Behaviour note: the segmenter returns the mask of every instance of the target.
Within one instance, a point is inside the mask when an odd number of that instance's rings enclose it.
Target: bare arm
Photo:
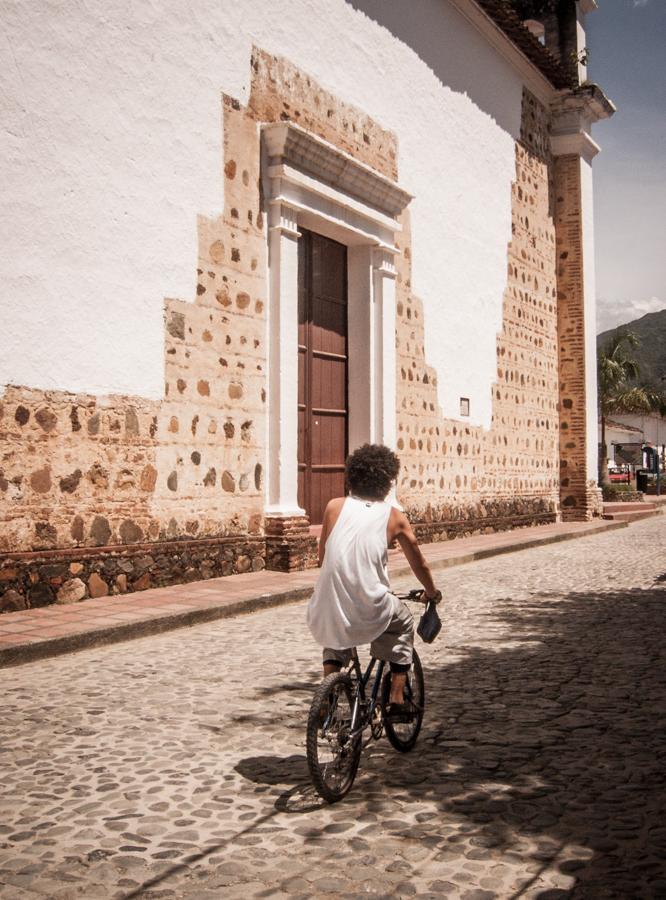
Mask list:
[[[318,552],[318,564],[320,568],[323,565],[326,542],[340,514],[345,498],[336,498],[329,501],[325,510],[322,525],[322,531],[319,539]]]
[[[422,553],[412,528],[406,516],[398,510],[394,508],[389,521],[389,540],[397,539],[415,576],[423,586],[427,597],[432,599],[440,594],[434,584],[431,571]]]

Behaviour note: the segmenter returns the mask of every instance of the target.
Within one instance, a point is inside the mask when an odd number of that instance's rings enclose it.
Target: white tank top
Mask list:
[[[385,630],[394,614],[396,602],[390,591],[387,569],[387,527],[392,505],[382,501],[366,501],[349,495],[345,500],[338,518],[327,540],[323,564],[307,612],[307,623],[315,640],[324,647],[344,649],[371,642]]]

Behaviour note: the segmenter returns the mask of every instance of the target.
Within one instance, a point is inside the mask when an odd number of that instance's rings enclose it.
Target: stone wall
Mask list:
[[[34,605],[262,568],[268,556],[270,565],[290,569],[314,564],[314,547],[305,521],[270,522],[264,534],[264,465],[266,446],[266,227],[260,180],[260,123],[291,119],[391,178],[397,178],[396,138],[354,107],[341,102],[290,63],[255,49],[252,55],[252,85],[247,109],[229,97],[223,97],[225,205],[221,217],[198,219],[198,292],[191,301],[170,299],[165,302],[165,382],[163,399],[153,402],[130,396],[96,397],[9,387],[0,408],[0,525],[0,583],[8,608],[27,602]],[[489,430],[440,414],[437,376],[424,357],[424,309],[411,290],[411,238],[407,214],[401,235],[397,293],[398,447],[403,463],[398,493],[425,541],[552,520],[557,516],[559,492],[558,337],[555,244],[547,112],[528,92],[524,92],[521,139],[516,143],[516,176],[512,188],[512,224],[501,330],[497,337],[497,376],[493,386],[492,424]],[[442,299],[455,308],[455,296]]]
[[[408,221],[403,234],[398,270],[398,448],[403,464],[398,496],[414,520],[438,525],[421,529],[422,535],[437,539],[457,533],[467,533],[555,520],[559,506],[559,443],[557,355],[558,337],[554,227],[550,178],[552,163],[549,152],[549,117],[546,109],[526,91],[523,100],[521,140],[516,143],[516,177],[512,187],[512,239],[508,248],[507,282],[504,297],[502,329],[497,338],[497,378],[493,386],[492,426],[489,430],[465,424],[465,419],[442,418],[437,401],[437,376],[423,355],[424,320],[422,303],[411,293],[410,247]],[[453,305],[456,298],[444,297],[442,301]]]
[[[4,555],[0,560],[0,612],[45,606],[53,603],[66,604],[89,598],[95,598],[263,569],[265,556],[265,541],[260,537],[245,536],[241,537],[172,541],[159,541],[128,546],[119,544],[100,548],[77,548]]]
[[[165,371],[164,398],[157,402],[129,396],[98,397],[9,386],[0,404],[0,590],[13,590],[36,606],[61,597],[117,592],[264,567],[265,555],[263,532],[266,378],[266,240],[259,185],[259,132],[256,124],[232,99],[223,99],[225,201],[224,214],[216,219],[198,218],[198,293],[192,301],[168,299],[164,307]],[[143,563],[136,569],[137,547]],[[74,587],[62,587],[75,576]],[[120,566],[119,559],[136,560]],[[6,604],[17,605],[13,595]]]
[[[264,464],[266,448],[266,224],[261,195],[259,123],[292,119],[389,176],[396,177],[396,139],[359,110],[336,99],[289,62],[256,49],[252,53],[252,88],[247,109],[230,97],[222,97],[224,144],[224,213],[217,219],[198,217],[197,293],[191,300],[167,299],[164,306],[165,372],[164,398],[156,402],[128,396],[101,397],[9,387],[0,406],[0,593],[5,592],[4,606],[38,605],[262,568],[268,556],[270,566],[289,569],[316,565],[316,544],[304,523],[272,524],[264,538]]]
[[[162,401],[148,401],[134,397],[92,397],[11,387],[4,394],[0,418],[0,438],[3,450],[0,466],[0,549],[10,551],[130,544],[148,540],[221,537],[261,533],[263,512],[263,466],[265,453],[266,309],[266,244],[259,186],[259,137],[256,125],[225,99],[225,211],[218,220],[198,219],[199,250],[197,295],[193,302],[176,300],[165,301],[165,387]]]

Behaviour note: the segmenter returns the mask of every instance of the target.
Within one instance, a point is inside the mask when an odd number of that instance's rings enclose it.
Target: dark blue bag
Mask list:
[[[436,608],[437,604],[433,601],[428,601],[424,612],[419,622],[417,629],[417,633],[422,640],[426,643],[431,643],[434,641],[441,630],[442,624]]]

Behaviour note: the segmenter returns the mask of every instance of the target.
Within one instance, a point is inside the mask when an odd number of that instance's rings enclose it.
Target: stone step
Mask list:
[[[645,501],[643,502],[604,502],[603,507],[604,513],[608,512],[611,513],[618,512],[641,511],[648,509],[653,509],[657,506],[651,502]]]
[[[659,515],[661,515],[662,511],[653,507],[644,510],[640,510],[616,512],[608,512],[604,511],[602,518],[605,520],[622,521],[627,523]]]

